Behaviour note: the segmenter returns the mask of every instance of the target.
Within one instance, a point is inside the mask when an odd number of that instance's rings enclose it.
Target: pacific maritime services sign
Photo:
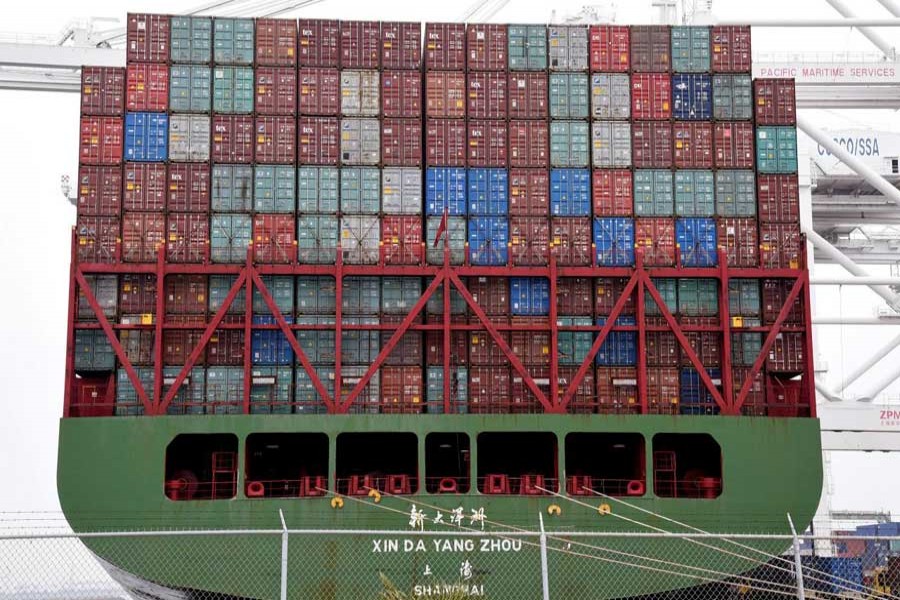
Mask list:
[[[860,62],[810,63],[781,61],[777,62],[758,61],[753,63],[753,78],[793,78],[800,84],[893,84],[900,83],[900,68],[890,63]]]

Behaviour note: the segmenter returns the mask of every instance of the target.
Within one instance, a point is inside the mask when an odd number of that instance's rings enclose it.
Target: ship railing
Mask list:
[[[235,498],[237,490],[237,477],[235,473],[207,481],[200,481],[190,478],[182,478],[176,477],[165,481],[165,494],[171,500],[179,501],[186,500],[214,500]]]

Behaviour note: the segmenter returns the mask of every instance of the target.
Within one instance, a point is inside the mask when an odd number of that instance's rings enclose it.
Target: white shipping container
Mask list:
[[[548,28],[549,52],[549,65],[551,70],[568,71],[584,71],[588,69],[588,31],[587,26],[577,25],[570,25],[566,26],[552,26]]]
[[[591,114],[594,119],[629,119],[631,101],[630,94],[631,83],[628,74],[593,74],[591,78]]]
[[[341,111],[342,115],[359,116],[378,116],[380,108],[380,72],[375,70],[343,70],[341,74],[340,86],[341,92]]]
[[[379,263],[380,243],[380,220],[378,216],[372,215],[342,215],[341,220],[341,227],[340,236],[343,258],[344,262],[348,264],[375,264]]]
[[[378,165],[380,161],[380,123],[378,119],[365,118],[367,119],[350,118],[341,120],[341,164],[346,165]]]
[[[592,136],[592,165],[596,167],[611,168],[623,168],[630,167],[632,163],[631,146],[631,125],[627,122],[606,121],[593,123],[591,128]]]
[[[422,170],[415,167],[389,167],[382,170],[382,209],[385,214],[421,214],[422,210]]]
[[[169,119],[169,132],[168,159],[174,161],[189,161],[204,162],[210,160],[210,118],[206,115],[171,115]]]

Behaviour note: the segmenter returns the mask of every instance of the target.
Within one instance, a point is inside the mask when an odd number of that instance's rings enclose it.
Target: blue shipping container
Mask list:
[[[471,217],[468,222],[469,261],[474,265],[505,265],[508,261],[508,243],[509,239],[508,220],[504,217]]]
[[[703,383],[697,370],[693,368],[683,368],[680,375],[680,400],[681,404],[680,413],[690,415],[719,414],[719,408],[712,395]],[[721,385],[721,370],[717,368],[708,368],[707,372],[715,385]]]
[[[251,350],[253,364],[268,365],[288,365],[293,363],[294,359],[293,351],[284,333],[277,329],[270,330],[253,330]],[[255,315],[253,319],[253,325],[276,325],[275,317],[268,315]],[[285,319],[290,325],[294,318],[285,315]]]
[[[631,331],[610,331],[601,346],[596,356],[596,364],[604,366],[624,366],[637,364],[637,332]],[[635,317],[621,316],[615,320],[615,326],[631,326],[636,325]],[[607,322],[607,317],[597,317],[597,326],[604,326]]]
[[[552,169],[550,180],[551,204],[551,214],[555,216],[591,216],[591,175],[589,169]]]
[[[617,217],[595,218],[593,232],[598,264],[604,266],[630,266],[634,264],[634,223],[631,218]]]
[[[166,160],[168,155],[168,132],[169,128],[168,115],[161,113],[127,113],[125,121],[125,160],[137,162],[162,162]]]
[[[683,74],[672,76],[673,112],[675,120],[710,120],[712,116],[712,88],[710,75],[702,74]]]
[[[466,169],[449,167],[436,167],[426,169],[426,215],[443,215],[445,208],[449,215],[466,215],[467,210],[466,195]]]
[[[715,218],[681,218],[676,220],[676,242],[680,248],[682,265],[692,267],[708,267],[717,265],[718,261],[717,248],[717,234]]]
[[[514,277],[509,279],[510,285],[510,303],[512,315],[521,316],[540,316],[549,314],[549,279],[537,277]]]
[[[468,214],[474,216],[506,216],[508,212],[508,173],[506,169],[492,168],[475,168],[469,170],[467,175],[468,181]]]

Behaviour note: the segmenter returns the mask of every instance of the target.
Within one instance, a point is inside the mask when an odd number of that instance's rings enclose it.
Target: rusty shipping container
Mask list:
[[[299,103],[299,114],[304,115],[327,116],[337,116],[340,112],[341,101],[340,88],[340,73],[338,69],[327,67],[302,67],[299,71],[298,93]]]
[[[94,67],[84,66],[81,72],[81,97],[80,106],[82,115],[97,116],[122,116],[124,109],[126,71],[122,68],[110,67]]]
[[[417,22],[381,22],[381,65],[383,69],[393,69],[418,70],[422,64],[421,47],[421,24]]]
[[[773,325],[785,304],[793,286],[793,281],[781,279],[763,279],[762,284],[762,306],[763,324],[768,325]],[[784,324],[791,326],[803,326],[805,321],[802,295],[794,301],[788,310]]]
[[[590,71],[595,72],[628,72],[630,68],[630,34],[631,28],[626,26],[600,25],[590,25],[589,30],[589,55]]]
[[[472,72],[467,75],[467,110],[466,114],[469,118],[484,119],[505,119],[507,115],[507,91],[508,77],[505,72]]]
[[[801,255],[803,243],[800,231],[799,223],[761,223],[759,229],[760,267],[770,269],[798,269],[802,267],[801,260]]]
[[[712,60],[712,70],[719,73],[732,72],[751,72],[751,28],[747,26],[713,26],[711,32]]]
[[[297,73],[294,69],[278,67],[258,67],[255,72],[256,88],[255,106],[257,114],[262,115],[290,116],[297,113]]]
[[[383,414],[412,414],[424,412],[425,403],[423,373],[421,368],[413,366],[387,366],[381,369],[380,378],[380,409]]]
[[[605,278],[597,278],[595,282],[595,311],[597,315],[609,315],[614,307],[616,302],[623,294],[629,280],[625,278]],[[620,315],[631,315],[635,314],[635,294],[633,293],[627,297]]]
[[[756,268],[759,264],[759,240],[756,220],[752,218],[741,218],[719,217],[717,221],[717,242],[720,248],[724,249],[726,253],[728,267],[745,268]]]
[[[659,368],[647,368],[647,383],[648,413],[653,414],[677,414],[680,394],[680,374],[677,368],[657,367]]]
[[[548,115],[548,75],[544,72],[510,72],[508,76],[507,96],[509,101],[508,113],[509,119],[546,119]]]
[[[589,278],[560,278],[557,283],[557,312],[562,315],[589,316],[593,314],[593,280]]]
[[[255,37],[256,51],[256,64],[262,67],[295,67],[297,63],[297,43],[298,35],[297,22],[292,19],[282,19],[260,18],[256,22],[256,33]]]
[[[660,218],[641,218],[635,219],[635,248],[642,253],[644,265],[650,267],[666,267],[675,265],[675,218],[658,217]]]
[[[636,72],[669,72],[671,63],[670,30],[668,26],[631,26],[630,31],[630,55],[631,71]]]
[[[493,120],[473,120],[467,122],[468,143],[467,164],[473,167],[506,167],[508,163],[508,150],[507,141],[508,129],[505,121]]]
[[[467,57],[466,68],[470,71],[505,71],[507,67],[508,37],[507,24],[485,24],[477,23],[466,26],[466,47]]]
[[[596,373],[597,395],[597,411],[602,414],[630,414],[639,412],[637,388],[637,376],[635,367],[598,367]]]
[[[714,164],[717,169],[730,169],[737,168],[754,169],[754,129],[752,124],[747,122],[716,122],[714,126],[714,143],[715,155]]]
[[[128,14],[126,29],[126,63],[149,62],[165,63],[169,61],[170,43],[170,20],[167,15],[145,14]]]
[[[505,366],[476,366],[469,369],[468,406],[468,411],[473,414],[496,413],[502,413],[510,410],[508,405],[511,391],[511,376],[510,369]]]
[[[152,212],[123,212],[122,223],[122,259],[126,262],[156,262],[158,249],[165,239],[166,222],[163,214]]]
[[[757,174],[757,192],[759,221],[766,223],[790,223],[799,222],[799,183],[796,175]]]
[[[115,166],[83,166],[79,167],[77,186],[77,210],[79,215],[110,216],[116,216],[120,213],[122,206],[122,170]]]
[[[406,118],[421,119],[422,113],[422,88],[421,73],[417,71],[399,70],[386,70],[381,72],[382,113],[385,118]]]
[[[461,118],[466,116],[466,102],[465,98],[466,78],[465,73],[452,71],[442,71],[440,72],[427,72],[425,82],[426,108],[426,116],[431,117]]]
[[[300,164],[319,165],[337,165],[340,154],[340,136],[338,119],[331,117],[300,117],[298,121],[298,159]]]
[[[510,249],[512,264],[518,266],[537,266],[549,264],[549,222],[547,217],[516,216],[509,219],[509,229]]]
[[[278,263],[283,264],[293,262],[296,251],[296,239],[295,235],[296,225],[294,216],[290,214],[257,214],[253,220],[253,249],[255,258],[262,263]]]
[[[340,29],[338,20],[303,19],[299,20],[298,36],[298,63],[301,67],[305,66],[314,67],[338,67],[340,63]]]
[[[126,163],[124,171],[123,209],[129,211],[163,211],[166,203],[166,190],[167,176],[165,164],[149,163]]]
[[[671,104],[671,79],[667,74],[657,73],[634,73],[631,80],[632,119],[637,120],[667,120],[672,117]]]
[[[422,220],[419,215],[385,215],[381,220],[381,229],[382,251],[385,265],[413,265],[424,264],[424,250]]]
[[[88,165],[121,165],[123,153],[123,122],[121,118],[113,117],[92,117],[86,116],[81,118],[80,126],[79,157],[79,162]]]
[[[549,216],[549,173],[546,169],[532,168],[511,168],[509,174],[509,216]]]
[[[201,263],[208,259],[209,241],[209,220],[206,214],[198,213],[177,213],[171,212],[166,216],[167,222],[165,242],[167,261],[175,263]]]
[[[466,26],[462,23],[426,23],[425,30],[425,70],[446,70],[463,71],[466,66]]]
[[[547,122],[536,120],[512,120],[508,122],[509,146],[509,163],[511,167],[526,167],[547,168],[549,164],[549,134]]]
[[[76,242],[77,246],[76,255],[79,262],[86,263],[112,263],[120,260],[120,221],[118,216],[98,216],[78,215],[76,222]]]
[[[795,83],[793,79],[757,79],[753,81],[754,110],[756,125],[796,125],[796,100]]]
[[[632,163],[635,168],[671,168],[673,164],[673,133],[672,124],[665,122],[635,122],[632,126]]]
[[[425,140],[426,148],[426,163],[430,166],[440,166],[461,167],[466,165],[467,155],[467,129],[464,119],[427,119]]]
[[[633,212],[633,180],[631,171],[624,169],[594,169],[592,176],[592,186],[593,212],[594,216],[631,216]]]
[[[382,163],[386,166],[419,166],[422,162],[422,142],[421,119],[385,119],[381,123],[381,155]]]
[[[210,166],[205,163],[177,163],[169,165],[167,177],[167,191],[166,208],[171,211],[186,212],[208,212],[210,208]]]
[[[805,334],[801,332],[782,332],[777,335],[768,353],[767,368],[768,372],[793,373],[801,373],[805,367]]]
[[[254,124],[253,117],[245,116],[221,115],[213,115],[212,130],[212,162],[231,163],[252,163],[254,154]]]
[[[673,126],[674,150],[674,166],[678,169],[711,169],[713,165],[713,132],[712,123],[706,122],[675,122]]]
[[[559,266],[586,266],[591,264],[592,256],[592,226],[590,217],[565,217],[553,216],[550,221],[551,241],[551,250]]]
[[[292,164],[296,162],[296,142],[297,138],[296,127],[296,121],[293,117],[277,116],[256,116],[255,129],[255,160],[260,163],[273,164]]]
[[[340,31],[340,66],[345,69],[377,69],[380,65],[381,50],[380,46],[381,34],[380,22],[374,21],[341,21],[339,25]]]

